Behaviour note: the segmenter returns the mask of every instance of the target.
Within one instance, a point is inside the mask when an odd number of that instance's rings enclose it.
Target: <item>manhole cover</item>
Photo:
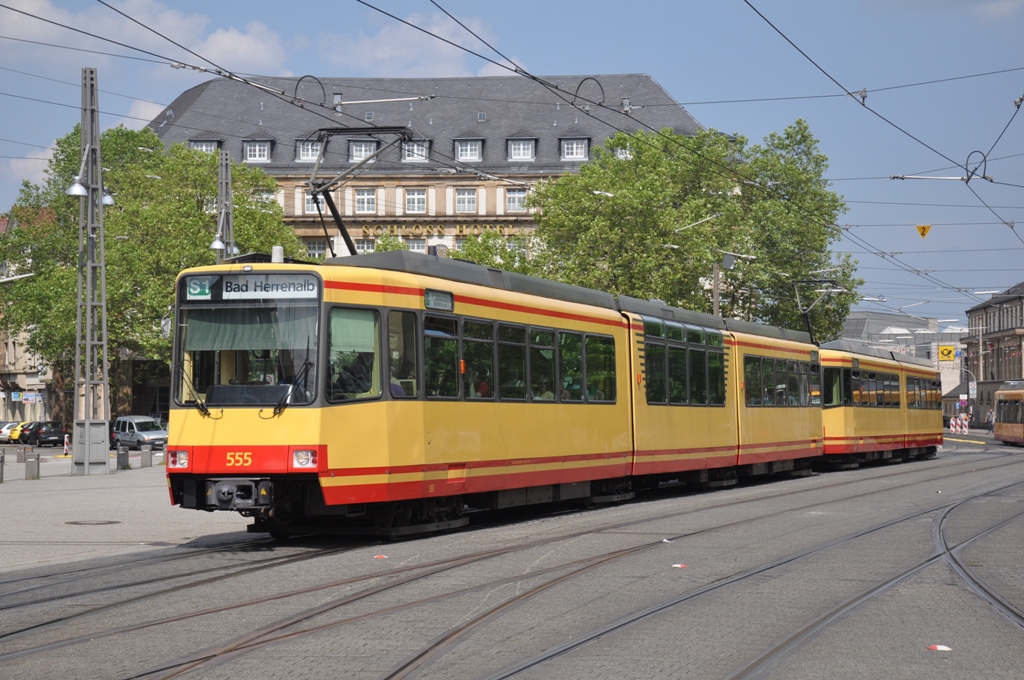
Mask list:
[[[119,524],[119,521],[109,520],[84,520],[80,521],[72,521],[66,522],[66,524],[73,525],[91,526],[108,525]]]

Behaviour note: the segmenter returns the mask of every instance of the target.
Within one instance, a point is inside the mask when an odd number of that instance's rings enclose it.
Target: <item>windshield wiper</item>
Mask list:
[[[275,416],[280,414],[287,407],[290,402],[290,398],[293,392],[300,389],[300,382],[303,383],[302,390],[304,394],[308,391],[305,387],[305,378],[310,369],[313,367],[313,362],[306,358],[299,372],[295,376],[292,383],[286,386],[289,387],[282,396],[275,407],[273,413]]]
[[[210,416],[210,411],[198,394],[198,392],[185,369],[184,361],[180,360],[177,365],[178,368],[186,382],[197,409],[205,416]]]
[[[307,346],[304,361],[300,369],[294,376],[291,384],[278,402],[274,409],[273,413],[276,417],[288,406],[293,390],[299,389],[301,385],[304,395],[309,392],[306,377],[313,366],[313,362],[309,360],[309,339],[307,336]]]

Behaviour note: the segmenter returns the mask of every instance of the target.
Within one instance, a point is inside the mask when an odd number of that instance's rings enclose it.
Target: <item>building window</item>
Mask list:
[[[526,209],[526,189],[516,188],[516,189],[506,189],[506,212],[524,212]]]
[[[375,251],[375,243],[374,239],[355,239],[354,241],[357,253],[367,253]]]
[[[323,196],[318,194],[315,198],[311,193],[307,192],[305,194],[305,202],[304,211],[308,214],[318,214],[318,204],[319,206],[319,212],[323,212],[325,208],[325,202]]]
[[[255,163],[262,162],[270,162],[270,141],[249,141],[243,143],[243,158],[245,162]]]
[[[407,238],[405,242],[411,252],[417,252],[426,253],[426,240],[421,238]]]
[[[320,153],[321,143],[318,141],[297,141],[296,160],[302,162],[312,162],[316,161]]]
[[[218,151],[219,143],[215,141],[195,140],[197,141],[190,141],[190,148],[193,150],[211,153],[215,153]]]
[[[615,149],[615,154],[618,160],[631,160],[633,157],[631,150],[628,148],[621,147]]]
[[[376,150],[376,141],[349,141],[350,162],[359,162],[364,160],[373,154]]]
[[[456,189],[456,212],[476,212],[477,208],[477,188],[461,189]]]
[[[456,143],[456,159],[460,161],[478,161],[482,159],[482,140],[458,140]]]
[[[426,189],[406,189],[405,194],[405,208],[407,213],[426,213]]]
[[[464,237],[458,237],[460,238],[455,238],[454,242],[454,246],[455,250],[463,250],[467,239]]]
[[[408,162],[424,162],[428,160],[428,142],[424,141],[409,141],[403,143],[402,154],[402,160]]]
[[[376,189],[372,188],[366,189],[357,189],[355,191],[355,207],[356,213],[376,213]]]
[[[509,140],[508,145],[508,160],[513,161],[533,161],[535,158],[535,141],[531,139],[529,140]]]
[[[561,141],[561,159],[568,161],[580,161],[587,160],[588,144],[586,139],[565,139]]]
[[[306,240],[305,243],[306,249],[309,256],[322,259],[326,257],[327,251],[327,241],[322,239],[318,240]]]

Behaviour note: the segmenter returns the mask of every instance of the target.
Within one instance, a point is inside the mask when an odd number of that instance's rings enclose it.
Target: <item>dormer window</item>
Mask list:
[[[364,141],[350,140],[349,145],[349,161],[354,163],[362,161],[368,158],[376,152],[377,148],[377,141]]]
[[[312,162],[316,161],[320,153],[321,143],[318,141],[298,141],[296,147],[296,161],[303,162]]]
[[[561,160],[566,161],[586,161],[588,156],[589,139],[579,138],[575,139],[561,139]]]
[[[535,160],[535,140],[531,139],[512,139],[508,141],[508,161],[531,161]]]
[[[428,149],[429,143],[424,140],[415,140],[403,142],[402,153],[402,160],[405,162],[426,162],[428,159]]]
[[[268,140],[252,140],[243,142],[243,161],[249,163],[265,163],[271,161],[271,142]]]
[[[219,148],[219,142],[214,140],[191,140],[189,143],[191,150],[200,151],[210,153],[216,153]]]
[[[456,140],[456,159],[463,162],[472,161],[478,161],[482,160],[482,147],[483,141],[479,139],[473,139],[469,140]]]

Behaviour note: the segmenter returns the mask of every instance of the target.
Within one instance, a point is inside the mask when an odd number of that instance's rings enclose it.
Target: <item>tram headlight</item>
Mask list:
[[[184,450],[169,450],[166,457],[167,463],[167,467],[172,468],[188,468],[188,452]]]
[[[297,468],[317,468],[317,454],[316,450],[295,450],[293,453],[293,466]]]

